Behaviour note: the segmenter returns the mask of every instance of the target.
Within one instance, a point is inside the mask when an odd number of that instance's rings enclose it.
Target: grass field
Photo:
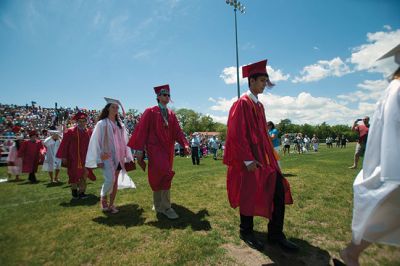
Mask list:
[[[251,250],[238,237],[238,210],[230,209],[226,194],[226,170],[221,160],[215,161],[210,157],[203,159],[200,166],[193,166],[188,158],[175,158],[175,168],[176,173],[171,192],[173,206],[181,218],[175,221],[170,221],[163,217],[157,217],[152,210],[152,194],[144,172],[136,171],[130,173],[138,189],[120,190],[117,196],[118,214],[108,216],[99,210],[99,191],[102,184],[102,174],[96,170],[98,180],[88,185],[89,198],[85,200],[71,200],[65,169],[61,173],[63,183],[55,186],[49,184],[47,173],[38,172],[39,184],[27,184],[27,177],[23,176],[24,182],[0,182],[0,265],[207,265],[332,265],[332,260],[351,238],[352,194],[352,183],[358,171],[347,169],[352,163],[354,145],[349,145],[347,149],[327,149],[322,145],[320,152],[282,157],[282,168],[291,185],[294,203],[286,209],[285,234],[302,248],[298,254],[286,253],[275,247],[267,245],[264,253]],[[362,265],[400,265],[400,249],[382,245],[372,245],[361,257]],[[255,228],[259,236],[265,240],[267,220],[255,217]],[[7,167],[0,167],[0,178],[6,178]]]

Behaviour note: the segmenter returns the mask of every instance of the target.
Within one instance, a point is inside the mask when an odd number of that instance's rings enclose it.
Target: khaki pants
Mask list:
[[[170,190],[161,190],[159,191],[154,191],[153,194],[153,199],[155,211],[160,212],[162,212],[170,208],[171,208],[170,195]]]

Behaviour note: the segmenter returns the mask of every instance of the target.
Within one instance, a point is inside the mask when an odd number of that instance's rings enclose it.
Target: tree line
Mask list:
[[[347,140],[352,141],[356,141],[358,138],[358,134],[351,130],[351,126],[345,125],[335,125],[331,126],[324,122],[322,124],[312,125],[306,123],[301,125],[293,124],[290,119],[284,119],[279,122],[279,124],[275,125],[279,132],[279,137],[286,133],[300,133],[309,136],[311,139],[314,133],[321,140],[331,136],[334,140],[337,137],[341,137],[344,135]]]
[[[279,138],[286,133],[301,133],[312,138],[314,133],[321,140],[331,137],[334,139],[343,135],[350,141],[356,141],[358,137],[357,133],[351,130],[351,126],[345,125],[329,125],[325,122],[315,125],[311,125],[306,123],[300,125],[292,123],[290,119],[284,119],[275,125],[279,132]],[[215,122],[209,115],[203,115],[203,114],[190,109],[183,108],[174,110],[177,117],[184,132],[189,135],[195,132],[219,132],[219,137],[221,140],[225,140],[227,127],[224,123]],[[138,111],[134,109],[131,109],[127,112],[135,115],[140,115]]]

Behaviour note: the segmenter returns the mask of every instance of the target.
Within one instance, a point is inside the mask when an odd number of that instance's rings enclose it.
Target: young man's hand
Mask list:
[[[137,153],[136,156],[137,160],[139,161],[143,161],[143,153]]]
[[[248,165],[247,166],[247,170],[252,172],[256,170],[256,169],[260,167],[261,169],[262,165],[260,162],[259,162],[255,160],[256,161],[254,161]]]
[[[190,155],[191,153],[191,149],[187,146],[186,145],[184,152],[185,155]]]

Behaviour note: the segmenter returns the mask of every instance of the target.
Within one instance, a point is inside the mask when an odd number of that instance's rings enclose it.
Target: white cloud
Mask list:
[[[181,0],[169,0],[167,1],[163,0],[168,6],[171,10],[172,9],[176,7],[180,1]]]
[[[339,56],[329,61],[325,60],[321,60],[317,62],[317,64],[310,65],[303,68],[301,72],[301,76],[296,76],[292,82],[294,83],[303,82],[308,82],[317,81],[327,77],[332,76],[340,77],[346,74],[351,73],[349,66],[342,61]]]
[[[149,50],[141,50],[143,51],[138,51],[133,54],[133,58],[136,59],[140,59],[147,58],[151,57],[151,56],[153,53],[153,51]]]
[[[237,100],[237,97],[230,99],[221,98],[215,99],[211,97],[208,100],[217,104],[212,106],[209,108],[214,111],[217,111],[228,112],[233,103]]]
[[[280,69],[276,70],[269,66],[267,66],[267,70],[271,81],[274,83],[281,81],[285,81],[289,79],[290,75],[288,74],[284,74]]]
[[[365,70],[371,72],[375,72],[382,73],[386,76],[390,75],[396,68],[392,58],[387,60],[375,61],[379,58],[394,47],[399,44],[400,36],[400,29],[389,32],[383,32],[367,33],[367,43],[354,48],[352,51],[352,54],[348,61],[355,65],[355,70],[361,71]]]
[[[259,100],[264,104],[267,120],[273,121],[277,123],[286,118],[290,119],[293,123],[300,124],[308,123],[309,124],[319,124],[326,121],[329,124],[351,124],[354,119],[355,118],[367,115],[372,116],[376,104],[361,102],[354,108],[350,108],[346,106],[347,102],[339,101],[325,97],[315,97],[306,92],[302,92],[295,96],[281,96],[270,93],[262,94],[259,95]],[[226,123],[227,116],[226,115],[230,108],[237,98],[235,97],[231,99],[220,98],[211,100],[215,104],[209,108],[213,110],[221,111],[221,115],[215,114],[211,116],[221,122]]]
[[[362,102],[371,101],[376,102],[379,100],[387,86],[388,86],[388,82],[385,80],[366,80],[356,86],[362,90],[357,90],[357,91],[346,94],[336,96],[340,99],[347,101],[353,102],[357,102],[362,101]]]
[[[224,68],[222,72],[219,77],[227,84],[229,85],[232,84],[236,84],[237,74],[236,67],[231,66],[231,67]],[[242,78],[242,71],[240,66],[239,71],[239,80],[240,84],[245,84],[247,80]]]
[[[43,18],[39,12],[36,6],[37,2],[31,1],[32,2],[27,2],[27,4],[25,8],[26,13],[27,26],[30,31],[32,34],[36,34],[36,26],[41,20],[43,23]]]
[[[255,48],[255,45],[249,42],[248,42],[243,45],[241,47],[242,50],[251,50]]]
[[[129,17],[130,16],[125,15],[121,15],[114,18],[110,21],[109,28],[109,35],[113,41],[118,42],[122,42],[130,38],[131,33],[130,35],[129,27],[126,25],[128,21]]]
[[[321,50],[316,46],[314,46],[313,49],[316,50]]]
[[[388,85],[388,81],[383,79],[381,80],[366,80],[362,83],[358,84],[357,86],[364,89],[372,91],[383,91]]]
[[[306,66],[303,69],[300,76],[296,76],[292,81],[293,83],[318,81],[331,76],[339,77],[357,71],[365,71],[382,73],[385,76],[390,76],[396,68],[396,66],[392,59],[377,61],[377,59],[397,45],[398,45],[400,38],[400,30],[390,31],[392,28],[388,25],[383,26],[388,32],[383,31],[372,33],[367,33],[367,43],[354,48],[353,47],[351,56],[344,61],[339,57],[337,57],[329,61],[325,60],[321,60],[314,64]],[[318,46],[312,49],[319,50]],[[350,69],[349,63],[353,64]]]
[[[236,84],[237,75],[236,71],[236,67],[232,66],[230,67],[224,68],[221,74],[220,73],[220,77],[225,83],[226,84]],[[276,83],[280,81],[284,81],[289,79],[290,75],[288,74],[284,74],[280,69],[276,70],[271,67],[267,65],[267,71],[270,77],[270,80],[274,83]],[[239,81],[241,85],[247,84],[248,82],[247,78],[242,79],[242,66],[240,66],[239,71]]]
[[[134,16],[128,16],[128,13],[119,15],[110,20],[108,29],[108,33],[111,40],[118,44],[122,44],[128,42],[136,42],[144,47],[151,39],[151,43],[154,44],[154,39],[157,35],[156,33],[159,31],[160,25],[169,22],[171,17],[175,15],[178,6],[181,0],[158,0],[157,3],[152,3],[154,7],[151,12],[152,13],[140,21],[136,21]],[[93,23],[102,22],[104,19],[96,14]]]
[[[213,120],[215,122],[217,122],[225,124],[227,123],[228,116],[220,116],[209,114],[206,115],[210,116]]]
[[[384,29],[389,31],[393,29],[392,28],[390,25],[384,25],[383,27]]]

